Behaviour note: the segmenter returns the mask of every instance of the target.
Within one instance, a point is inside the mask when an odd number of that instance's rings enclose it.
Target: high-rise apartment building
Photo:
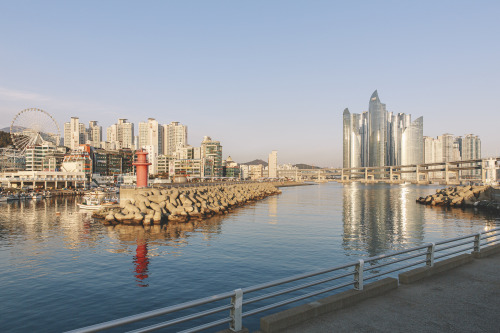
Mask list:
[[[88,140],[90,145],[94,147],[100,147],[100,146],[102,139],[102,126],[99,126],[97,121],[91,121],[89,122],[88,135]]]
[[[278,166],[277,159],[277,151],[274,150],[269,154],[268,159],[268,177],[271,178],[277,178],[277,170]]]
[[[64,145],[69,148],[73,150],[78,149],[80,144],[84,144],[87,140],[87,133],[84,124],[79,122],[79,117],[71,117],[70,122],[66,122],[64,125]]]
[[[201,158],[206,158],[214,160],[214,166],[213,177],[223,177],[222,160],[222,147],[219,141],[213,141],[209,136],[205,136],[201,144]]]
[[[121,143],[121,147],[123,148],[127,148],[132,149],[134,144],[134,124],[127,121],[127,119],[118,119],[117,128],[117,140]]]
[[[164,154],[172,156],[176,152],[177,148],[187,146],[187,126],[183,125],[178,122],[170,122],[172,123],[163,126],[164,147],[163,150]]]
[[[381,166],[398,165],[422,163],[424,159],[423,140],[423,118],[421,117],[412,122],[411,115],[400,113],[387,112],[386,105],[381,102],[376,90],[369,99],[369,111],[358,114],[351,114],[347,108],[343,111],[343,168],[351,168],[373,166]]]
[[[118,123],[114,124],[107,128],[106,134],[107,138],[107,142],[115,149],[119,149],[123,148],[132,149],[134,148],[134,124],[127,121],[127,119],[118,119]]]
[[[162,155],[164,146],[163,143],[163,127],[153,118],[149,118],[147,122],[139,122],[139,139],[138,146],[136,146],[136,149],[145,147],[146,146],[153,146],[157,155]]]

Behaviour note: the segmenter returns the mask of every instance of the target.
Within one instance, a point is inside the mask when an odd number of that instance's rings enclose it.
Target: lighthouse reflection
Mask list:
[[[134,256],[135,274],[137,285],[140,287],[146,287],[150,284],[147,283],[148,273],[149,260],[148,255],[148,245],[146,240],[142,238],[138,238],[137,240],[136,255]]]

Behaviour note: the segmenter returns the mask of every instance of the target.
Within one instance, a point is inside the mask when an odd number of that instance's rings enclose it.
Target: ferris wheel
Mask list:
[[[35,108],[28,108],[17,113],[11,123],[10,130],[11,139],[16,148],[23,154],[28,147],[37,145],[50,144],[58,146],[60,141],[60,132],[59,127],[51,115],[45,111]]]

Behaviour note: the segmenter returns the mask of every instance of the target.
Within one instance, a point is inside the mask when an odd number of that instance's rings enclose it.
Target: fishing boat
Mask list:
[[[79,209],[92,210],[97,210],[102,208],[103,207],[101,204],[100,200],[96,197],[88,196],[84,196],[83,198],[83,202],[78,204]]]

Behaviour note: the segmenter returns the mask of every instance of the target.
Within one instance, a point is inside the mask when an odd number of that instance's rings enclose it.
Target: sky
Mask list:
[[[278,150],[278,163],[303,163],[326,167],[342,167],[342,112],[347,107],[353,113],[366,112],[371,94],[376,90],[389,111],[411,114],[413,120],[423,115],[425,136],[437,137],[445,132],[457,135],[476,134],[482,139],[482,156],[500,156],[500,107],[498,102],[500,83],[500,1],[262,1],[205,1],[0,1],[0,128],[8,127],[17,113],[28,108],[40,108],[52,115],[62,131],[64,122],[75,116],[87,125],[90,120],[98,120],[104,131],[120,117],[136,124],[151,117],[165,124],[176,121],[188,126],[188,144],[199,146],[205,135],[220,141],[223,147],[223,157],[231,156],[238,163],[267,158],[272,150]]]

